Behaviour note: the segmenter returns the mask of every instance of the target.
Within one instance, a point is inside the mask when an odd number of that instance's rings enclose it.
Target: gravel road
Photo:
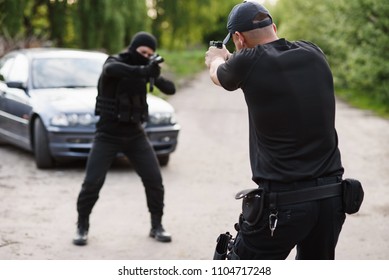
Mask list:
[[[248,155],[247,109],[241,92],[227,92],[212,84],[205,71],[169,100],[176,109],[177,117],[182,127],[177,150],[171,157],[170,164],[162,169],[166,191],[164,227],[173,234],[173,242],[167,244],[159,243],[148,237],[149,221],[143,187],[139,178],[127,163],[118,162],[110,171],[98,202],[91,217],[89,244],[84,247],[73,246],[71,242],[75,229],[76,214],[75,203],[84,175],[84,162],[63,165],[51,170],[37,170],[32,155],[11,146],[0,146],[0,260],[31,260],[36,259],[77,260],[81,259],[98,260],[144,259],[193,260],[212,258],[217,236],[224,231],[234,232],[233,225],[238,218],[240,203],[233,198],[238,190],[255,186],[251,179]],[[337,127],[344,166],[346,170],[345,177],[358,178],[363,184],[365,191],[365,200],[359,213],[347,217],[337,248],[336,259],[361,260],[389,259],[389,168],[389,121],[379,118],[368,112],[358,110],[338,101],[337,106]]]

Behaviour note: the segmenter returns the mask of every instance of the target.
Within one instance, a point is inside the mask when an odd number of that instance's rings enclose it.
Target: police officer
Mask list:
[[[238,225],[238,233],[230,257],[234,259],[285,259],[296,245],[298,259],[335,259],[335,247],[345,219],[345,213],[342,207],[341,188],[343,170],[335,125],[335,104],[333,78],[324,54],[316,45],[305,41],[291,42],[277,36],[276,27],[271,16],[265,7],[255,2],[244,1],[233,8],[229,14],[227,28],[229,32],[224,43],[232,37],[236,50],[232,55],[226,48],[210,47],[206,54],[205,62],[209,68],[211,80],[231,92],[241,87],[248,107],[249,124],[250,162],[254,181],[259,187],[250,198],[250,191],[240,193],[237,198],[248,199],[243,206]]]
[[[86,167],[86,173],[77,202],[78,219],[76,235],[73,240],[74,245],[87,245],[89,225],[89,217],[98,197],[105,180],[107,172],[118,153],[123,153],[131,162],[135,170],[142,180],[145,190],[148,209],[151,215],[151,228],[149,236],[161,242],[171,242],[171,236],[162,225],[162,220],[164,204],[164,188],[159,165],[156,155],[145,134],[142,124],[148,117],[148,106],[146,100],[147,84],[151,79],[159,89],[166,94],[175,94],[175,88],[174,83],[160,76],[160,66],[156,63],[150,63],[150,58],[154,55],[157,45],[155,37],[147,32],[139,32],[133,36],[131,43],[126,51],[117,55],[109,56],[104,65],[98,84],[98,95],[96,105],[96,113],[100,118],[96,126],[96,132],[93,146],[89,155]]]

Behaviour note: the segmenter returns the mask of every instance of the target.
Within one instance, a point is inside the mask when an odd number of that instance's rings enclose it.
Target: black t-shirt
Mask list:
[[[222,86],[227,90],[232,91],[239,88],[243,90],[248,109],[249,117],[250,160],[254,181],[258,183],[260,179],[288,182],[312,179],[327,176],[342,175],[343,172],[335,127],[335,102],[332,73],[324,55],[318,47],[311,43],[303,41],[290,42],[282,39],[270,43],[235,52],[226,63],[220,65],[217,71],[218,78]]]

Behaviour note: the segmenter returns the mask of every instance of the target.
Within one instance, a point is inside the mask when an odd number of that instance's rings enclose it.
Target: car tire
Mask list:
[[[170,155],[161,155],[163,156],[158,156],[158,159],[160,166],[166,166],[168,164],[170,157]]]
[[[34,122],[34,152],[36,164],[39,169],[46,169],[51,168],[53,167],[55,162],[54,161],[51,155],[49,148],[49,144],[48,139],[47,132],[40,118],[36,118]]]

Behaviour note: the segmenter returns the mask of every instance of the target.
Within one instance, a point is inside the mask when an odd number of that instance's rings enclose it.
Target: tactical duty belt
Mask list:
[[[265,204],[271,208],[276,207],[276,205],[285,205],[304,202],[323,199],[342,195],[342,187],[341,181],[337,183],[311,187],[292,191],[280,192],[274,192],[266,193]]]

